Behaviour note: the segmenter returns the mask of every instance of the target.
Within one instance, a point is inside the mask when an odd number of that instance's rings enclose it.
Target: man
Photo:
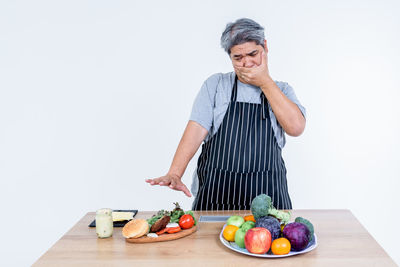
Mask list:
[[[145,180],[152,185],[168,186],[173,189],[183,191],[189,198],[191,194],[181,180],[187,165],[204,140],[194,176],[192,191],[195,195],[192,210],[233,210],[250,209],[252,199],[259,194],[268,194],[272,199],[274,206],[279,209],[291,209],[292,205],[287,186],[285,164],[281,155],[281,150],[285,144],[285,133],[291,136],[299,136],[305,128],[305,109],[298,101],[293,90],[287,83],[274,81],[270,76],[267,61],[268,48],[264,35],[264,28],[251,19],[241,19],[227,25],[221,37],[221,45],[230,57],[235,72],[214,74],[205,81],[194,103],[191,116],[178,147],[167,175],[154,179]]]

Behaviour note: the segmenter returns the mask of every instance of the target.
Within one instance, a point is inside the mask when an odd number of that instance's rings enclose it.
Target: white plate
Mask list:
[[[267,258],[276,258],[287,257],[305,253],[311,251],[316,248],[318,244],[317,241],[317,237],[315,233],[314,232],[314,237],[312,241],[308,244],[306,248],[301,251],[291,251],[287,254],[283,255],[275,255],[270,252],[272,251],[270,251],[265,254],[258,254],[250,253],[247,249],[238,247],[236,243],[234,242],[230,242],[224,239],[223,235],[223,231],[226,225],[227,224],[225,224],[220,234],[220,241],[228,248],[234,251],[251,256]]]

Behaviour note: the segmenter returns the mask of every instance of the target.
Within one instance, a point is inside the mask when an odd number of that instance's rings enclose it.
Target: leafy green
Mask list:
[[[166,216],[164,215],[170,216],[170,222],[173,223],[178,223],[181,216],[185,214],[189,214],[193,217],[196,226],[197,222],[192,211],[191,210],[186,212],[182,209],[181,208],[178,202],[176,202],[172,204],[176,205],[175,206],[174,210],[170,211],[162,210],[158,211],[157,214],[153,215],[150,219],[147,219],[147,221],[150,227],[158,220],[164,216]]]
[[[175,206],[174,210],[171,211],[170,214],[171,219],[170,220],[171,223],[177,223],[179,222],[179,218],[184,214],[184,212],[180,207],[178,202],[173,203]]]
[[[178,223],[181,216],[185,214],[183,210],[177,210],[179,211],[175,211],[171,214],[171,218],[170,222],[174,223]]]
[[[165,215],[169,215],[169,212],[164,210],[161,210],[157,212],[158,213],[154,215],[149,219],[147,219],[147,221],[150,227],[158,220],[164,216]]]

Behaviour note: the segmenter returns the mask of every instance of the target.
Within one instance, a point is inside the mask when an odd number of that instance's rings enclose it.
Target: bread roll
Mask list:
[[[146,220],[144,219],[134,219],[130,221],[123,227],[122,231],[122,235],[126,238],[138,238],[148,233],[149,231],[149,226]]]

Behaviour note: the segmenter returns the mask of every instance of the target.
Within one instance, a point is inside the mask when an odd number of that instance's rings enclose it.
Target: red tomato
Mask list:
[[[180,217],[179,224],[183,229],[188,229],[192,227],[193,227],[194,223],[194,221],[193,217],[189,214],[185,214]]]

